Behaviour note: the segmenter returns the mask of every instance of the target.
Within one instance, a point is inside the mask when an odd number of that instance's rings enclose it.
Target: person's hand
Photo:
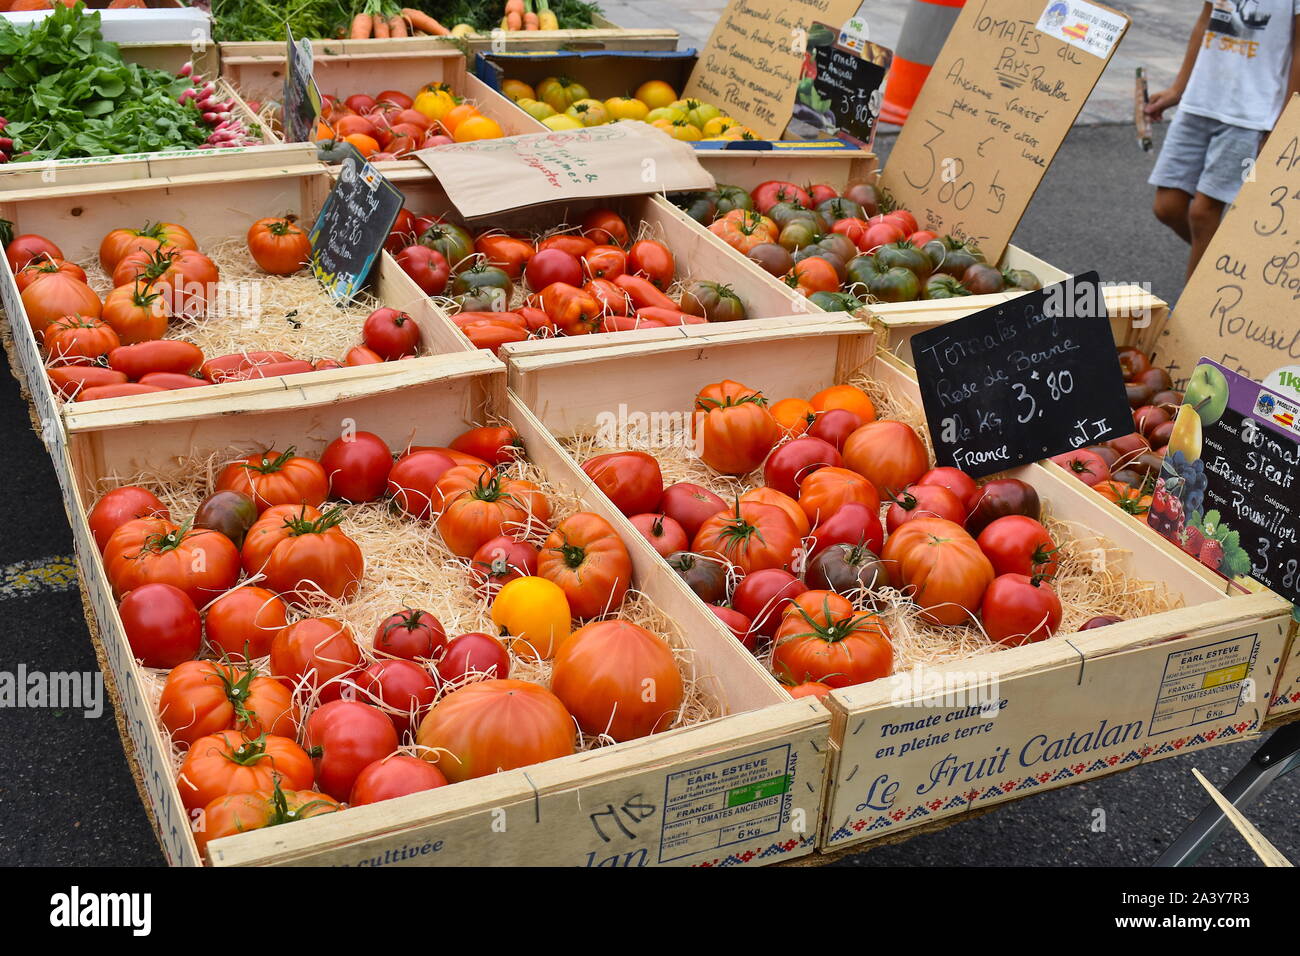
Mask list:
[[[1182,91],[1172,88],[1157,92],[1151,96],[1144,109],[1145,114],[1154,122],[1162,121],[1164,111],[1176,105],[1181,100]]]

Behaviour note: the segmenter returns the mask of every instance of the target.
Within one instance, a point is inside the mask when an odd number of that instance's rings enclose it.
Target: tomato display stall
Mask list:
[[[632,332],[635,344],[563,352],[559,343],[523,343],[506,347],[512,387],[571,457],[630,519],[631,464],[613,460],[655,461],[664,485],[685,480],[724,526],[716,542],[705,525],[672,561],[705,602],[753,600],[739,590],[750,577],[771,576],[759,596],[812,596],[799,621],[785,617],[759,657],[787,682],[814,681],[834,713],[832,767],[819,847],[834,850],[1017,797],[1260,731],[1292,630],[1289,603],[1270,593],[1234,594],[1223,580],[1051,464],[1031,465],[998,477],[968,511],[954,495],[928,490],[921,482],[958,487],[961,479],[930,468],[917,386],[908,368],[875,350],[868,328],[829,319],[825,324],[733,333],[727,328]],[[842,533],[828,526],[829,541],[876,539],[866,556],[840,544],[839,567],[815,555],[801,578],[763,552],[796,544],[802,530],[786,515],[832,507],[836,500],[865,502],[860,526]],[[840,454],[815,459],[791,498],[778,459],[763,447],[780,439],[781,408],[810,399],[824,429],[784,442],[777,452],[805,441],[814,449],[834,439],[828,410],[856,408],[867,424],[840,426]],[[691,455],[649,426],[690,416],[692,407],[754,419],[707,431]],[[1018,521],[1047,534],[1041,565],[1032,537],[1012,546],[1034,578],[1018,575],[987,529]],[[703,580],[697,566],[723,554],[749,572],[740,586]],[[762,419],[743,396],[766,397],[777,421],[738,464],[730,458],[750,440]],[[925,555],[924,538],[907,541],[909,521],[935,524],[923,529],[956,550],[945,559]],[[885,536],[866,485],[894,488]],[[1017,590],[1055,589],[1056,606],[1018,606]],[[1005,500],[1014,487],[1033,508]],[[663,508],[684,518],[665,490]],[[719,381],[730,400],[709,399]],[[881,662],[881,635],[893,649]],[[788,427],[805,426],[796,409]],[[831,480],[807,488],[821,472]],[[1260,691],[1242,694],[1247,679]]]

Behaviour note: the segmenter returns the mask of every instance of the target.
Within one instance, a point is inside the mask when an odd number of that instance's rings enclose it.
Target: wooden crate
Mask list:
[[[1290,626],[1290,605],[1270,592],[1230,597],[1224,581],[1063,473],[1032,464],[1009,473],[1035,485],[1048,513],[1081,529],[1079,539],[1105,563],[1137,578],[1161,582],[1186,605],[1181,609],[981,656],[835,691],[828,699],[835,714],[831,779],[820,847],[831,850],[1173,754],[1256,735],[1264,723],[1268,702],[1281,674]],[[562,355],[525,342],[505,348],[512,389],[554,435],[561,438],[593,427],[599,413],[625,406],[628,414],[680,411],[703,383],[725,379],[741,381],[773,397],[810,395],[861,370],[919,409],[919,392],[908,368],[886,354],[875,355],[869,325],[828,315],[821,324],[757,332],[705,327],[637,332],[623,345]],[[946,681],[950,696],[928,702],[921,679]],[[968,700],[993,700],[995,718],[965,713]]]
[[[969,304],[978,299],[1010,300],[1016,296],[1012,293],[1001,293],[991,296],[976,296],[898,304],[891,312],[874,315],[873,319],[882,337],[882,346],[908,364],[913,365],[911,338],[919,333],[974,313],[989,306]],[[1104,299],[1116,344],[1137,346],[1150,353],[1154,338],[1167,320],[1170,306],[1160,298],[1136,285],[1118,285],[1103,287]]]
[[[314,160],[307,146],[285,148],[285,156],[306,161],[275,168],[258,167],[232,171],[200,172],[181,160],[167,170],[174,175],[152,176],[161,169],[149,161],[130,165],[138,178],[76,185],[52,185],[0,193],[0,217],[13,221],[15,233],[34,232],[54,240],[73,262],[97,262],[99,242],[113,227],[142,225],[145,220],[178,222],[190,229],[202,250],[223,239],[242,238],[253,221],[266,215],[294,213],[310,225],[333,182],[326,169]],[[385,365],[388,371],[404,363],[436,368],[441,354],[465,349],[464,338],[440,309],[427,299],[386,252],[375,267],[374,292],[381,301],[412,314],[422,329],[423,356]],[[59,432],[62,427],[61,405],[45,375],[44,358],[21,303],[12,271],[6,262],[0,263],[0,301],[9,320],[17,363],[40,420]],[[262,390],[280,391],[320,373],[311,373],[249,383],[232,383],[104,400],[98,402],[148,421],[162,406],[194,401],[201,405],[217,393],[248,397]],[[255,328],[249,330],[246,348],[264,348]]]
[[[372,865],[396,860],[427,865],[726,865],[776,862],[811,852],[823,793],[830,714],[817,702],[793,701],[733,638],[713,627],[709,615],[647,547],[632,547],[634,585],[681,626],[700,685],[726,716],[654,736],[321,818],[214,841],[210,848],[215,865],[281,864]],[[354,374],[308,380],[300,387],[243,407],[218,398],[202,407],[161,407],[144,430],[118,412],[71,408],[64,454],[72,479],[63,491],[102,652],[129,732],[126,742],[170,862],[199,863],[189,824],[173,782],[168,742],[155,717],[141,667],[133,659],[85,516],[100,478],[130,474],[197,452],[294,444],[303,454],[318,455],[345,418],[382,435],[395,449],[408,443],[443,445],[471,424],[499,414],[516,424],[533,460],[558,487],[580,494],[584,506],[612,517],[610,505],[575,479],[562,452],[532,415],[505,392],[505,367],[485,352],[465,352],[398,391],[379,392]],[[733,776],[765,785],[751,802],[736,804],[711,825],[692,812],[717,800],[714,783]]]
[[[758,318],[785,317],[800,312],[823,314],[809,305],[804,298],[752,262],[732,255],[732,250],[707,230],[692,228],[692,223],[681,211],[659,196],[633,196],[521,208],[497,215],[477,218],[469,222],[472,233],[489,228],[512,230],[549,229],[562,222],[575,222],[589,207],[611,207],[624,216],[634,233],[642,222],[673,251],[680,277],[708,279],[729,284],[744,302],[748,315]],[[423,166],[418,170],[396,172],[388,177],[407,196],[407,207],[418,214],[444,216],[463,221],[434,176]],[[563,351],[571,340],[592,349],[621,341],[626,332],[581,335],[573,339],[546,339],[537,344],[544,349],[547,342],[559,342]],[[748,319],[736,324],[746,326],[756,319]],[[463,347],[469,347],[468,339],[463,339]]]
[[[320,93],[344,98],[355,93],[376,94],[386,89],[400,90],[414,97],[423,86],[432,83],[446,83],[457,95],[473,101],[484,115],[497,121],[507,136],[543,132],[547,129],[466,69],[465,58],[458,50],[441,45],[398,38],[387,40],[338,40],[314,45],[314,74]],[[223,43],[221,57],[223,78],[248,100],[278,104],[282,98],[287,53],[283,42]],[[387,176],[398,170],[421,170],[425,168],[417,159],[404,159],[376,164]],[[271,132],[276,142],[282,142],[281,132]]]

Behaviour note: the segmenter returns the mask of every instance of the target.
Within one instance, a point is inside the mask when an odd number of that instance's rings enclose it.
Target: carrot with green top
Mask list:
[[[421,11],[411,8],[402,8],[401,13],[411,24],[413,28],[424,33],[439,36],[449,35],[450,30],[444,26],[431,16]]]

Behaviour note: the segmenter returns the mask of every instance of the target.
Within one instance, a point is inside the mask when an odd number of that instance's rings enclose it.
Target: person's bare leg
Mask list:
[[[1153,208],[1153,212],[1157,219],[1173,231],[1186,242],[1192,242],[1189,218],[1189,210],[1193,197],[1183,190],[1170,187],[1157,187]]]
[[[1191,230],[1191,247],[1187,272],[1189,278],[1205,252],[1221,221],[1225,203],[1199,192],[1192,198],[1188,214]]]

